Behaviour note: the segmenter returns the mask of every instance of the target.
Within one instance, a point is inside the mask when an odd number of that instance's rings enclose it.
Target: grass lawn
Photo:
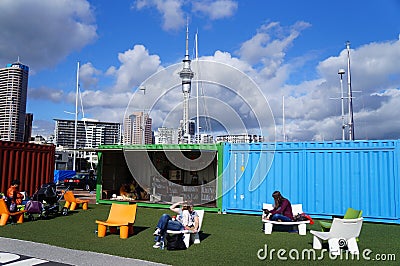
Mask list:
[[[22,224],[13,225],[8,224],[0,229],[0,236],[38,242],[66,248],[91,251],[175,265],[264,265],[272,263],[296,265],[313,264],[320,264],[321,260],[317,258],[313,261],[301,258],[301,253],[305,250],[312,250],[312,236],[308,231],[306,236],[280,231],[275,231],[270,235],[265,235],[261,230],[262,226],[260,216],[210,213],[206,212],[204,218],[200,244],[190,246],[188,250],[178,251],[161,250],[152,248],[154,238],[152,234],[159,217],[164,213],[171,213],[166,209],[161,209],[138,207],[136,221],[134,225],[135,235],[125,240],[121,240],[118,235],[108,235],[104,238],[98,238],[95,232],[97,228],[95,220],[107,218],[110,205],[89,205],[89,209],[85,211],[79,209],[70,213],[66,216],[55,217],[47,220],[27,221]],[[322,265],[344,263],[354,265],[376,264],[376,255],[389,260],[390,254],[395,254],[397,262],[392,260],[378,263],[384,265],[398,265],[400,258],[400,225],[394,225],[370,223],[364,222],[359,242],[360,260],[347,260],[338,258],[334,260],[330,258],[328,253],[324,251]],[[258,252],[267,245],[267,258],[260,260],[257,253],[263,256],[265,252]],[[284,249],[285,253],[281,257],[287,257],[287,262],[278,258],[278,249]],[[372,251],[368,254],[370,261],[363,259],[361,254],[368,249]],[[319,230],[318,221],[313,225],[307,225],[307,231],[311,229]],[[296,249],[300,254],[298,260],[292,259],[288,255],[296,256]],[[272,261],[269,256],[272,249],[276,249],[272,254]],[[321,251],[316,251],[316,257],[321,256]]]

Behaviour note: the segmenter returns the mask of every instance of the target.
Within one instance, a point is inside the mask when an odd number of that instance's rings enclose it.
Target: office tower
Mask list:
[[[133,112],[132,114],[125,118],[124,125],[124,144],[152,144],[152,120],[147,113],[141,112]]]
[[[24,134],[24,142],[29,142],[31,139],[32,132],[33,114],[31,113],[26,113],[25,121]]]
[[[77,122],[77,136],[76,141],[78,149],[92,148],[96,148],[101,145],[106,145],[117,144],[121,143],[121,123],[102,122],[95,120],[83,119],[78,121]],[[73,149],[74,145],[74,140],[75,120],[53,119],[56,121],[55,130],[55,141],[56,146],[62,146],[66,149]]]
[[[24,139],[24,131],[26,107],[28,81],[29,67],[24,65],[19,62],[9,64],[4,68],[0,69],[0,140],[17,141],[22,142]]]

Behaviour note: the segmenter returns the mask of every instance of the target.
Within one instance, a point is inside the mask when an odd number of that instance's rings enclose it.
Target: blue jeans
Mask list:
[[[161,236],[164,236],[166,231],[169,230],[179,231],[184,229],[184,228],[183,224],[178,221],[174,220],[167,214],[163,214],[160,218],[156,227],[160,229],[160,235],[155,237],[155,241],[160,241]]]
[[[271,221],[275,221],[280,220],[283,222],[289,222],[293,221],[289,218],[281,214],[274,214],[270,219]]]

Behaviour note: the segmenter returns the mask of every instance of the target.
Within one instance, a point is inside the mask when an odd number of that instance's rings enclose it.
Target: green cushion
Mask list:
[[[362,210],[356,210],[352,208],[348,208],[344,216],[344,219],[353,219],[360,218],[362,215]]]
[[[356,210],[352,208],[348,208],[343,218],[344,219],[354,219],[362,217],[362,210]],[[326,232],[330,230],[332,223],[330,222],[325,222],[321,221],[319,222],[321,226],[323,232]],[[357,240],[358,242],[358,237]]]

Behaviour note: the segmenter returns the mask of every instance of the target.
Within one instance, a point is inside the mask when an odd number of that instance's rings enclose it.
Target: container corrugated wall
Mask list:
[[[400,223],[399,184],[399,141],[381,141],[326,142],[255,143],[251,144],[225,144],[224,149],[224,159],[222,208],[224,212],[245,213],[260,213],[261,207],[264,202],[272,203],[272,192],[278,190],[293,203],[302,203],[304,212],[317,216],[343,215],[347,208],[351,207],[363,210],[363,216],[370,221],[394,223]]]
[[[5,193],[10,185],[12,180],[17,179],[21,182],[20,189],[23,191],[27,191],[31,195],[44,183],[52,182],[54,178],[55,148],[53,145],[42,145],[18,142],[0,141],[0,191]]]

